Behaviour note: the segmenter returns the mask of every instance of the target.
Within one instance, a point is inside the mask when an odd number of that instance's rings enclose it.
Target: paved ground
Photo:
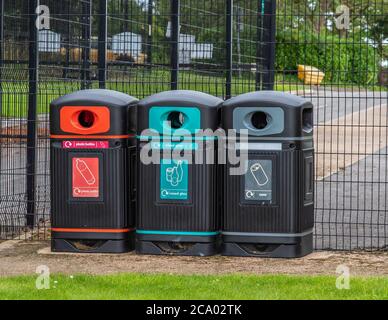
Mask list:
[[[31,274],[35,273],[36,267],[42,265],[48,266],[51,272],[67,274],[78,274],[82,273],[93,274],[107,274],[127,272],[180,274],[222,274],[233,273],[268,274],[336,275],[336,270],[339,265],[345,265],[349,267],[351,276],[363,275],[368,276],[376,275],[383,276],[388,276],[388,253],[373,254],[369,253],[352,253],[316,252],[304,258],[288,260],[279,259],[246,258],[217,256],[204,258],[198,257],[180,257],[137,255],[133,253],[119,255],[99,254],[49,254],[48,242],[29,241],[27,242],[3,242],[0,246],[0,276],[12,275]]]
[[[388,99],[387,92],[371,92],[331,91],[327,86],[324,90],[303,93],[307,99],[311,99],[315,107],[316,139],[316,160],[318,181],[316,185],[316,214],[315,243],[317,248],[324,249],[388,248],[388,219],[387,208],[388,204],[387,133],[388,121],[386,112]],[[25,143],[17,144],[11,142],[7,145],[2,144],[1,157],[0,194],[1,198],[0,211],[0,228],[10,224],[24,226],[26,205],[25,191],[26,177],[25,179],[26,147]],[[40,138],[38,148],[38,176],[36,193],[40,201],[38,206],[39,218],[48,218],[49,214],[48,148],[47,141]],[[3,126],[17,124],[19,120],[8,120]]]
[[[374,106],[386,105],[388,102],[388,92],[378,91],[370,92],[372,91],[345,91],[331,90],[329,86],[323,89],[317,90],[312,90],[312,91],[298,94],[313,102],[314,108],[314,124],[320,124],[348,115],[352,113],[361,111]]]
[[[316,248],[323,249],[335,248],[333,249],[382,248],[388,249],[388,166],[387,155],[388,149],[384,148],[376,154],[367,157],[316,183],[316,219],[315,234]]]

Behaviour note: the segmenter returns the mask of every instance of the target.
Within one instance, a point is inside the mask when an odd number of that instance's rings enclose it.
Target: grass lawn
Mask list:
[[[37,290],[35,286],[36,276],[28,276],[6,277],[0,278],[0,299],[388,299],[388,277],[355,277],[350,279],[350,290],[340,290],[336,288],[336,278],[332,276],[296,276],[274,275],[249,275],[189,276],[183,275],[119,274],[117,275],[92,276],[84,275],[67,276],[61,275],[51,275],[50,284],[51,288],[47,290]]]
[[[129,73],[117,74],[110,79],[106,84],[107,89],[117,90],[134,96],[140,98],[160,91],[170,90],[170,72],[161,70],[159,71],[136,71]],[[5,81],[1,83],[2,87],[2,107],[1,116],[12,117],[26,117],[27,113],[28,99],[28,81]],[[61,79],[55,80],[42,78],[39,83],[38,106],[38,113],[47,113],[51,101],[63,95],[80,89],[80,83],[77,79],[65,81]],[[187,72],[181,72],[179,82],[179,89],[187,89],[200,91],[221,97],[225,96],[225,78],[185,71]],[[232,87],[233,95],[249,92],[255,90],[255,80],[252,75],[251,77],[234,78]],[[304,86],[295,78],[285,79],[281,78],[276,86],[276,90],[283,91],[303,90]],[[98,81],[92,81],[91,88],[98,88]],[[307,91],[310,87],[305,87]]]
[[[106,84],[107,89],[117,90],[139,98],[161,91],[170,90],[170,71],[166,70],[144,70],[140,71],[135,69],[134,71],[118,72],[110,77]],[[1,116],[21,118],[27,116],[28,96],[28,81],[5,81],[1,83],[2,95],[2,105]],[[204,73],[185,71],[181,71],[179,78],[179,89],[187,89],[200,91],[221,97],[225,96],[225,77],[219,76],[214,76]],[[65,80],[61,79],[55,80],[42,78],[39,83],[38,106],[38,113],[43,114],[48,112],[50,102],[56,98],[68,93],[81,89],[79,80]],[[288,92],[299,90],[310,90],[311,86],[305,85],[294,76],[277,74],[276,79],[275,90]],[[240,78],[234,77],[232,84],[232,95],[234,96],[251,91],[255,91],[255,80],[253,74],[249,74]],[[351,87],[356,91],[361,90],[363,88],[355,85],[345,84],[341,85],[337,84],[335,87],[339,86],[345,88]],[[376,91],[385,90],[381,87],[375,86],[368,86],[367,89]],[[98,81],[91,81],[91,88],[98,88]],[[323,85],[330,89],[332,85],[327,83]]]

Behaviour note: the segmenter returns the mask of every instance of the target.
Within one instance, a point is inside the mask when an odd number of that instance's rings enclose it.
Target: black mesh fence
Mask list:
[[[1,116],[0,177],[0,239],[18,238],[49,239],[50,201],[48,106],[51,100],[64,94],[83,88],[110,88],[141,98],[154,93],[171,89],[190,89],[206,92],[226,99],[239,94],[256,90],[276,90],[294,93],[314,102],[316,157],[316,210],[315,249],[352,250],[361,249],[374,250],[387,248],[388,228],[387,94],[388,90],[388,3],[384,0],[153,0],[0,0],[0,112]]]

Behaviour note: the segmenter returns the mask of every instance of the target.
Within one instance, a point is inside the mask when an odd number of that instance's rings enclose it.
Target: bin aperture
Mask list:
[[[172,129],[177,129],[182,128],[183,124],[184,126],[185,117],[183,113],[181,112],[173,111],[171,112],[170,112],[167,118],[167,120],[169,123]]]
[[[314,192],[313,181],[314,160],[312,104],[297,96],[277,92],[263,91],[244,94],[224,102],[222,109],[222,125],[225,130],[234,130],[240,134],[244,128],[248,134],[248,142],[243,143],[229,144],[235,148],[237,152],[241,152],[243,146],[247,153],[245,164],[246,171],[241,175],[230,175],[231,164],[224,165],[223,184],[223,218],[222,235],[223,245],[222,254],[236,256],[295,257],[304,256],[312,251],[312,236],[314,221]]]
[[[52,250],[62,252],[105,252],[118,253],[134,249],[134,205],[135,201],[133,179],[134,171],[135,139],[130,117],[137,100],[125,94],[109,90],[82,90],[61,97],[52,102],[50,106],[51,155],[51,196]]]
[[[269,120],[268,122],[268,117],[266,113],[261,111],[256,111],[258,112],[254,112],[251,116],[251,122],[254,128],[261,130],[267,127]]]
[[[86,110],[84,110],[80,112],[78,117],[78,121],[81,126],[85,128],[89,128],[92,127],[95,121],[95,115],[93,112]]]

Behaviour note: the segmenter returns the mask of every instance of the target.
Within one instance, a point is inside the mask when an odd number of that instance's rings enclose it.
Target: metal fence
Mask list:
[[[244,92],[271,89],[294,93],[313,101],[315,109],[316,177],[315,249],[352,250],[360,249],[371,250],[386,249],[388,244],[388,194],[387,125],[388,3],[384,0],[203,0],[0,0],[0,158],[0,238],[48,239],[50,209],[48,108],[50,101],[59,96],[83,88],[107,88],[121,91],[140,98],[156,92],[172,89],[191,89],[206,92],[226,99]],[[306,66],[316,67],[319,71]]]

